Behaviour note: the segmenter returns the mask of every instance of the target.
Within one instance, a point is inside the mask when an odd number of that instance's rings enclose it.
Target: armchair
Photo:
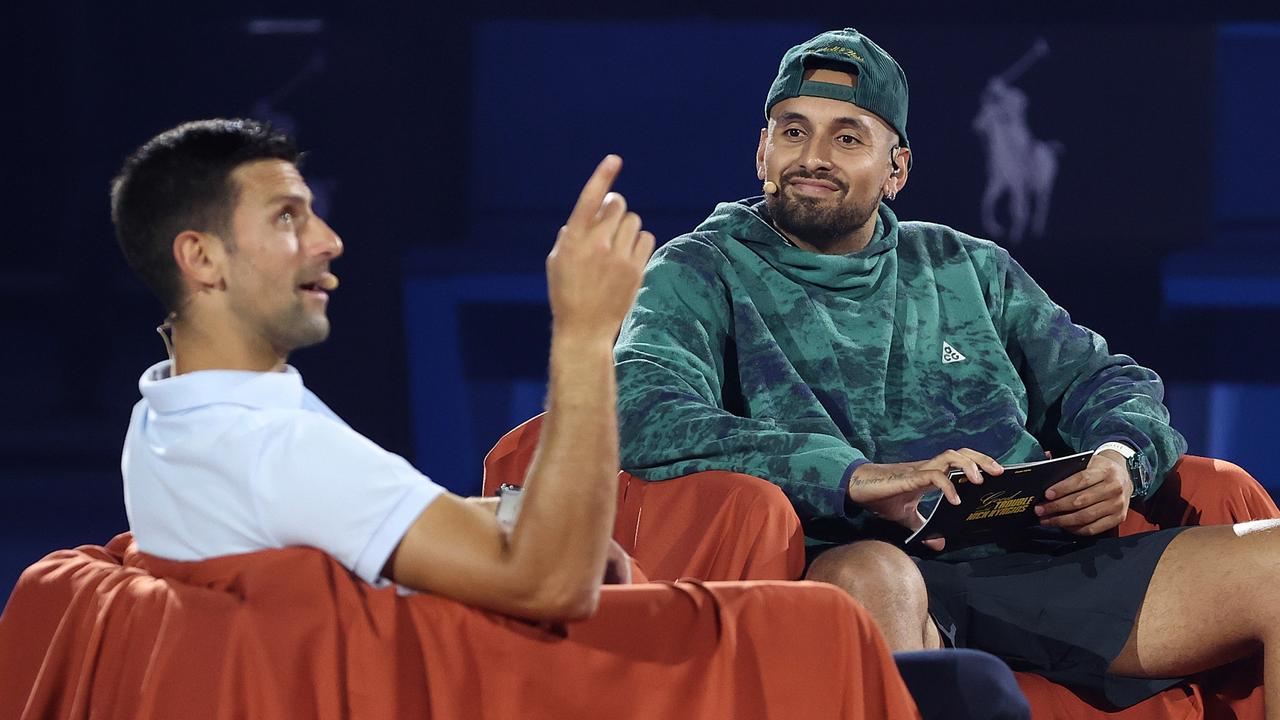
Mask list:
[[[182,563],[141,554],[127,532],[106,545],[57,551],[24,571],[0,619],[0,717],[22,720],[41,718],[394,718],[746,718],[835,717],[865,720],[918,718],[916,707],[897,672],[882,672],[891,657],[869,617],[839,590],[816,583],[664,583],[604,588],[598,612],[591,620],[560,626],[536,625],[425,593],[408,594],[368,585],[319,549],[293,547]],[[831,631],[850,638],[848,643],[826,644]],[[779,611],[794,619],[784,625],[775,621]]]
[[[646,482],[626,472],[619,472],[618,503],[614,537],[651,579],[745,580],[750,579],[799,580],[804,572],[804,540],[800,522],[780,488],[767,481],[738,473],[707,471],[659,482]],[[1069,719],[1103,717],[1130,720],[1262,718],[1261,666],[1256,661],[1241,661],[1198,677],[1194,682],[1172,688],[1129,708],[1118,711],[1099,706],[1069,690],[1030,673],[1014,673],[1029,701],[1035,718]],[[1182,458],[1166,478],[1162,490],[1149,501],[1135,503],[1118,532],[1128,534],[1175,526],[1219,524],[1280,517],[1280,510],[1262,486],[1244,470],[1228,462],[1189,455]],[[485,459],[484,492],[491,495],[502,482],[521,483],[537,443],[541,414],[513,429],[498,442]]]

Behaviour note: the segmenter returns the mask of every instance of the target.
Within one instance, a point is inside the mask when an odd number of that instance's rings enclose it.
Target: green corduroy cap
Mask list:
[[[768,93],[765,109],[766,120],[775,104],[781,101],[799,96],[813,96],[845,101],[876,114],[897,131],[901,146],[909,147],[906,129],[908,102],[908,87],[904,71],[887,52],[855,29],[847,28],[825,32],[792,48],[783,56],[778,74]],[[816,68],[827,68],[850,72],[858,77],[855,87],[804,80],[805,70]]]

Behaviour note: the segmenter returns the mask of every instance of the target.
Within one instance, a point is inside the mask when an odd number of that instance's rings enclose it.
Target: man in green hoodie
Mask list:
[[[1268,708],[1280,718],[1280,606],[1268,597],[1280,538],[1270,524],[1177,529],[1123,538],[1099,537],[1122,522],[1132,499],[1150,497],[1187,446],[1168,421],[1160,378],[1125,355],[1110,354],[1103,338],[1072,321],[1001,247],[937,224],[899,221],[887,205],[906,184],[912,163],[906,130],[907,88],[904,72],[885,51],[852,28],[821,35],[788,51],[769,92],[756,160],[764,196],[721,205],[695,231],[666,243],[654,256],[616,346],[623,468],[650,481],[712,469],[749,473],[782,486],[804,524],[811,560],[807,578],[840,584],[867,606],[895,650],[964,646],[988,650],[1014,665],[1128,706],[1192,673],[1265,648]],[[875,537],[886,523],[913,528],[923,522],[917,504],[928,490],[958,501],[947,472],[960,469],[975,482],[1009,464],[1043,459],[1046,451],[1095,452],[1086,469],[1054,486],[1038,509],[1042,527],[1018,544],[946,550],[944,537],[913,557]]]

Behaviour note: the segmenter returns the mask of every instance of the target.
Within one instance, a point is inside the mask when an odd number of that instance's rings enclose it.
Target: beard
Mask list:
[[[262,288],[247,289],[232,299],[231,314],[241,322],[245,333],[251,338],[265,342],[273,351],[285,357],[295,350],[318,344],[326,340],[330,332],[330,322],[326,313],[327,308],[316,308],[296,294],[288,298],[280,298],[281,288],[277,287],[272,291]]]
[[[265,325],[265,334],[273,347],[286,352],[315,345],[326,340],[330,332],[330,323],[325,312],[308,312],[300,302],[270,318]]]
[[[782,186],[776,194],[764,196],[766,208],[775,225],[789,235],[822,250],[833,246],[868,223],[874,216],[879,206],[879,198],[869,198],[863,202],[850,197],[848,184],[828,175],[803,172],[794,172],[782,178]],[[837,185],[843,194],[843,198],[834,204],[810,197],[789,195],[787,191],[788,181],[796,177],[814,178],[828,181]]]

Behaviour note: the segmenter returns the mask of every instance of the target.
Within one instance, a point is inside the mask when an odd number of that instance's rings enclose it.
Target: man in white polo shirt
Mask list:
[[[171,359],[147,369],[139,383],[143,398],[134,409],[122,457],[126,507],[136,542],[144,552],[176,560],[194,560],[295,544],[323,549],[368,582],[391,580],[486,608],[536,619],[577,619],[593,612],[608,558],[618,462],[612,341],[634,297],[654,241],[620,195],[608,191],[622,164],[616,156],[605,157],[586,184],[546,263],[553,320],[547,417],[529,477],[522,512],[508,533],[483,501],[460,499],[351,429],[304,386],[300,373],[285,363],[290,351],[324,341],[328,334],[327,301],[338,283],[329,266],[343,253],[343,241],[312,209],[312,194],[299,171],[293,140],[264,124],[248,120],[210,120],[184,124],[150,140],[128,159],[112,187],[112,216],[126,260],[170,311]]]

